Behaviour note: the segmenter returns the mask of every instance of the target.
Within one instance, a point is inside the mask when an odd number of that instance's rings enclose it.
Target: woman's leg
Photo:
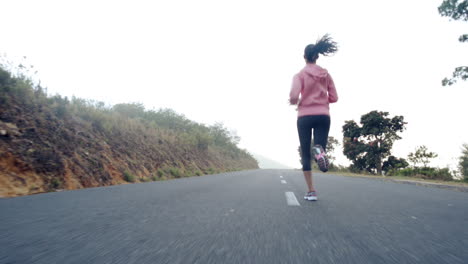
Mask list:
[[[313,184],[311,166],[311,141],[312,129],[313,121],[311,116],[307,116],[303,117],[299,117],[297,123],[298,132],[299,136],[301,152],[301,158],[302,166],[304,177],[308,187],[309,192],[315,191]]]
[[[314,145],[318,144],[322,146],[322,147],[326,152],[326,147],[327,145],[330,126],[330,116],[324,115],[320,115],[322,116],[316,116],[316,121],[314,125]]]
[[[316,122],[314,127],[314,156],[318,166],[322,172],[327,172],[329,169],[329,161],[326,155],[326,148],[328,139],[328,135],[330,127],[330,117],[326,115],[316,116]],[[319,146],[318,148],[315,146]]]
[[[314,192],[315,190],[313,183],[312,172],[311,170],[307,171],[303,171],[304,177],[308,188],[308,192]]]

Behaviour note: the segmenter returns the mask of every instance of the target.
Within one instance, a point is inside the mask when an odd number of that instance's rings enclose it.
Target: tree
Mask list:
[[[462,148],[462,156],[459,157],[459,168],[463,176],[465,181],[468,181],[468,144],[464,144]]]
[[[449,17],[454,20],[468,21],[468,0],[444,0],[438,9],[441,16]],[[456,67],[451,79],[445,78],[442,82],[443,86],[455,84],[458,79],[460,79],[464,81],[468,79],[468,66],[460,66],[461,67]],[[459,42],[468,42],[468,34],[464,34],[459,37]]]
[[[330,167],[332,167],[336,159],[333,153],[334,153],[335,149],[339,146],[339,141],[332,136],[329,136],[328,139],[327,147],[326,152],[328,160],[329,158]]]
[[[221,146],[229,146],[227,145],[236,146],[240,142],[240,138],[237,135],[235,131],[230,131],[225,127],[223,123],[218,122],[211,126],[210,127],[210,133],[213,137],[214,141],[215,144]]]
[[[397,132],[402,132],[405,128],[406,123],[403,116],[396,116],[392,118],[388,118],[389,112],[373,111],[361,116],[361,127],[354,121],[346,121],[343,127],[344,143],[344,147],[343,152],[346,157],[352,161],[351,169],[366,170],[372,173],[376,171],[378,175],[382,175],[382,164],[385,158],[389,156],[395,140],[401,139]]]
[[[408,163],[404,158],[397,158],[394,156],[389,156],[387,160],[383,163],[382,170],[387,174],[392,171],[394,171],[408,167],[409,164]]]
[[[145,108],[143,104],[139,103],[120,103],[122,104],[118,104],[114,105],[112,109],[117,112],[124,116],[131,118],[143,117],[145,112]]]
[[[427,147],[423,145],[424,146],[421,146],[417,147],[415,152],[408,155],[408,159],[412,162],[414,167],[416,167],[418,163],[419,164],[423,163],[423,167],[427,167],[429,163],[429,159],[435,158],[439,155],[433,152],[429,152]]]

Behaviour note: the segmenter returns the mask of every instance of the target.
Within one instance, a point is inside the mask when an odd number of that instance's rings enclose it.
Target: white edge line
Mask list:
[[[290,206],[300,206],[300,205],[293,192],[285,192],[286,200],[287,200],[287,204]]]

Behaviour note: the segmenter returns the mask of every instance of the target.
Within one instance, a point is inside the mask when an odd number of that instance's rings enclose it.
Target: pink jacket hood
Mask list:
[[[325,78],[328,76],[328,72],[326,69],[322,68],[319,66],[311,64],[308,64],[302,71],[312,77],[321,78]]]

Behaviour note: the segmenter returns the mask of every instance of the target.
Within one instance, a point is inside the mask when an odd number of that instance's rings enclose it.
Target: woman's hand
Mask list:
[[[291,98],[289,99],[289,103],[290,105],[294,105],[298,104],[298,101],[300,100]]]

